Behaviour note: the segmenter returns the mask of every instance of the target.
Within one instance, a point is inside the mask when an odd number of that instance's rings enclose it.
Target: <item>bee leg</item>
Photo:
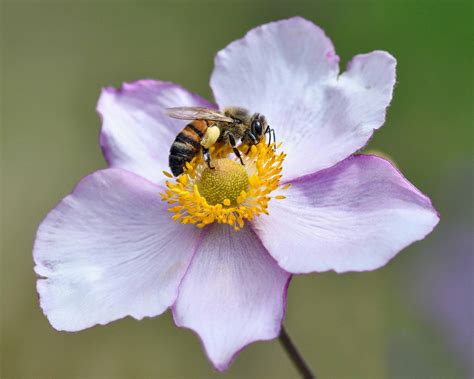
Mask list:
[[[250,140],[248,148],[245,154],[248,155],[253,145],[257,145],[259,141],[258,140],[251,131],[247,135],[247,136]]]
[[[210,169],[215,169],[215,167],[211,166],[211,159],[209,149],[203,147],[202,149],[204,160],[205,160],[207,164]]]
[[[249,131],[248,136],[251,140],[252,144],[256,145],[256,143],[257,145],[259,141],[251,131],[250,133]]]
[[[235,154],[239,159],[242,165],[245,165],[243,161],[239,150],[235,147],[233,147],[233,150]]]
[[[232,147],[234,153],[239,159],[242,165],[244,165],[244,163],[241,156],[240,151],[237,149],[235,140],[231,134],[229,134],[228,137],[229,137],[229,141]]]

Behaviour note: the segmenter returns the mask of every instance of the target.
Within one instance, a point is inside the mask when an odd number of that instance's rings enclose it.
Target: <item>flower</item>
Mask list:
[[[120,89],[104,88],[97,107],[103,123],[99,142],[110,168],[95,172],[81,180],[75,189],[50,212],[39,227],[34,247],[35,272],[41,277],[37,283],[41,306],[53,327],[59,330],[75,331],[129,316],[140,319],[159,315],[171,307],[176,325],[193,329],[200,336],[210,359],[218,370],[224,370],[238,351],[251,342],[278,337],[284,315],[287,288],[292,274],[332,270],[339,272],[372,270],[383,266],[402,249],[431,232],[439,220],[430,200],[405,179],[390,163],[380,157],[352,154],[367,143],[373,132],[383,124],[395,81],[395,59],[386,52],[378,51],[354,57],[345,72],[339,75],[338,59],[331,42],[320,28],[306,20],[297,17],[256,27],[217,54],[211,84],[218,107],[239,106],[264,115],[283,145],[276,151],[260,143],[246,155],[244,169],[225,160],[221,177],[204,180],[204,164],[199,157],[187,164],[186,174],[174,181],[162,175],[168,168],[169,147],[187,121],[172,119],[165,114],[166,107],[197,106],[212,108],[216,106],[172,83],[147,80],[124,84]],[[201,193],[214,190],[211,182],[221,184],[232,175],[239,179],[229,179],[230,187],[239,186],[234,195],[225,189],[212,201]],[[235,157],[220,146],[213,157],[235,161]],[[234,207],[234,218],[224,215],[225,207]]]

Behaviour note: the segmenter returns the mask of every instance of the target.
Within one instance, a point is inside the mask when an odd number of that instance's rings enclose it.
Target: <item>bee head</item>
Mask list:
[[[266,120],[264,116],[258,113],[256,113],[251,117],[250,124],[250,128],[248,131],[248,136],[251,141],[253,144],[257,144],[260,139],[267,133],[268,125]]]

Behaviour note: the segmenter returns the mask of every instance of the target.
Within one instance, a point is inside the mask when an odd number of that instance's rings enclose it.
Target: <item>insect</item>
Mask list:
[[[269,135],[269,144],[275,141],[275,135],[274,130],[270,128],[264,116],[258,113],[251,114],[245,109],[237,107],[226,108],[221,112],[203,107],[177,107],[167,109],[168,116],[178,119],[191,120],[176,137],[170,149],[169,166],[174,176],[178,176],[183,173],[183,166],[201,151],[209,168],[213,169],[209,148],[217,142],[229,144],[240,161],[244,165],[240,152],[237,148],[237,141],[249,145],[249,151],[251,146],[257,144],[265,134]]]

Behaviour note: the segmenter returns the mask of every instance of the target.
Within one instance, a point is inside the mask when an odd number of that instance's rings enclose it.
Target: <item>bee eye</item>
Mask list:
[[[262,135],[262,126],[259,120],[254,120],[251,125],[252,131],[254,135],[258,136]]]

